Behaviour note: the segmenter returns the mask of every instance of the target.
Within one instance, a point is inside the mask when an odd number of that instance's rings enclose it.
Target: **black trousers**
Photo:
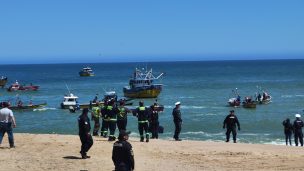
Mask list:
[[[301,130],[295,130],[294,136],[295,140],[295,145],[298,146],[298,140],[300,143],[302,147],[303,145],[303,134]]]
[[[145,138],[144,137],[143,133],[145,130],[146,136],[146,138],[149,139],[148,127],[148,123],[146,122],[144,123],[138,123],[138,128],[140,135],[141,139]]]
[[[235,140],[236,142],[236,138],[237,132],[236,131],[236,127],[227,127],[226,136],[226,140],[229,141],[230,139],[230,135],[232,131],[232,133],[234,142]]]
[[[109,125],[109,121],[107,121],[103,119],[102,123],[101,134],[105,137],[107,137],[108,133]]]
[[[182,123],[180,122],[174,122],[175,126],[175,132],[173,138],[175,139],[179,139],[179,135],[181,131],[181,127]]]
[[[287,146],[289,141],[289,145],[292,145],[291,140],[291,138],[292,132],[285,132],[285,138],[286,144]]]
[[[121,120],[117,120],[117,126],[119,130],[119,131],[124,130],[126,130],[127,123],[127,119],[123,119]]]
[[[87,155],[86,154],[92,146],[93,144],[93,140],[91,135],[80,135],[79,134],[82,145],[81,146],[81,151],[79,152],[83,155]]]
[[[115,137],[116,123],[117,125],[116,121],[109,121],[109,127],[110,133],[109,137],[113,137],[111,138]]]
[[[151,122],[150,127],[152,135],[152,138],[158,138],[158,136],[159,122],[157,121],[153,122]]]

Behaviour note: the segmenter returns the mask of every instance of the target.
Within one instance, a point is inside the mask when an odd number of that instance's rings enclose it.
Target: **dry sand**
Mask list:
[[[155,171],[162,170],[166,171],[219,170],[304,170],[304,147],[291,147],[275,145],[247,144],[237,143],[238,144],[219,142],[193,141],[183,141],[179,142],[168,140],[152,140],[148,143],[140,143],[137,138],[131,138],[130,143],[132,144],[135,156],[135,170],[140,171]],[[89,159],[80,159],[80,141],[78,136],[74,135],[40,134],[15,134],[16,149],[8,149],[7,134],[4,138],[0,148],[0,170],[13,170],[11,171],[20,170],[74,170],[89,170],[110,171],[114,169],[111,157],[113,142],[108,142],[105,138],[94,137],[94,144],[88,154],[92,157]]]

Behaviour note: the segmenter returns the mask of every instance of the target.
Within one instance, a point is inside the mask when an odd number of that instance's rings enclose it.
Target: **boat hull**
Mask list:
[[[79,72],[79,75],[83,77],[95,76],[94,75],[94,73],[86,72],[81,72],[83,71]]]
[[[14,111],[19,110],[29,110],[39,108],[46,106],[46,103],[43,103],[39,104],[28,105],[16,106],[11,106],[8,108]]]
[[[7,77],[3,78],[1,78],[0,81],[0,87],[2,87],[2,88],[6,85],[7,81]]]
[[[125,97],[132,98],[156,98],[161,93],[162,87],[163,86],[159,85],[157,86],[141,87],[136,88],[132,89],[126,87],[123,89],[124,95]]]
[[[243,107],[246,108],[256,108],[256,103],[243,103]]]

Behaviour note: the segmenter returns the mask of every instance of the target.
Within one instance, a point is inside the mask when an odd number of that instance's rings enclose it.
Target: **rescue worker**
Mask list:
[[[81,144],[81,149],[80,153],[82,157],[82,159],[86,159],[91,157],[86,155],[88,154],[87,153],[93,144],[93,140],[91,135],[90,132],[91,129],[90,122],[88,115],[89,110],[87,109],[89,108],[84,108],[81,115],[80,115],[78,119],[79,133],[80,138],[82,145]]]
[[[236,143],[236,136],[237,134],[236,129],[236,125],[237,125],[239,132],[240,130],[240,124],[237,117],[235,116],[234,111],[235,110],[231,110],[229,115],[227,115],[223,123],[223,128],[224,130],[227,126],[226,137],[226,142],[229,142],[230,138],[230,135],[232,131],[233,139],[234,143]]]
[[[113,162],[115,166],[115,171],[130,171],[134,170],[135,166],[133,150],[132,149],[132,145],[127,141],[129,137],[130,132],[129,131],[121,130],[121,131],[119,134],[118,141],[117,141],[113,144],[112,159]]]
[[[175,104],[175,108],[174,108],[172,113],[173,117],[173,119],[175,126],[175,132],[173,138],[177,141],[181,141],[181,138],[180,140],[179,135],[181,131],[182,121],[180,107],[181,102],[180,104],[180,102],[176,102]]]
[[[292,145],[291,141],[291,137],[293,130],[293,126],[290,122],[290,119],[288,118],[285,120],[284,120],[282,124],[283,124],[284,128],[285,139],[286,141],[286,145],[288,145],[288,140],[291,147]]]
[[[109,123],[109,122],[106,115],[106,109],[108,105],[108,101],[104,101],[104,107],[102,108],[101,109],[102,127],[101,125],[101,135],[99,136],[104,136],[102,137],[107,138]]]
[[[119,112],[117,116],[117,126],[119,130],[119,132],[122,130],[126,130],[127,122],[127,113],[128,113],[132,112],[127,108],[123,105],[125,105],[125,101],[124,100],[120,100],[119,103],[118,112],[119,110]]]
[[[98,136],[98,132],[100,128],[100,124],[101,110],[100,104],[97,100],[96,105],[97,106],[92,107],[91,117],[94,122],[93,136]]]
[[[143,102],[141,101],[139,102],[139,106],[140,107],[136,108],[135,112],[135,116],[137,116],[138,120],[138,128],[140,136],[140,142],[144,142],[144,136],[143,132],[145,131],[146,137],[146,142],[149,142],[149,137],[148,126],[149,128],[148,124],[149,116],[147,108],[145,107]]]
[[[117,115],[118,111],[115,105],[115,103],[114,99],[111,99],[111,100],[108,105],[105,111],[106,113],[107,118],[106,119],[108,120],[108,124],[110,133],[109,136],[108,141],[115,141],[116,137],[115,139],[115,133],[117,121]]]
[[[154,138],[158,139],[158,135],[159,123],[159,113],[157,109],[158,108],[158,104],[156,103],[154,103],[151,107],[150,105],[151,113],[150,119],[149,121],[149,125],[151,130],[152,136],[151,138],[154,139]]]
[[[302,147],[303,145],[303,137],[302,128],[304,125],[302,120],[300,119],[301,115],[299,114],[297,114],[295,115],[296,119],[294,122],[293,126],[294,130],[294,133],[295,145],[298,146],[298,142],[299,140]]]

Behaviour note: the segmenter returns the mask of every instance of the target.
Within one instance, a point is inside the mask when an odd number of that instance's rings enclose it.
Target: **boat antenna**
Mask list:
[[[66,82],[65,84],[67,89],[69,93],[70,94],[71,94],[70,90]]]

